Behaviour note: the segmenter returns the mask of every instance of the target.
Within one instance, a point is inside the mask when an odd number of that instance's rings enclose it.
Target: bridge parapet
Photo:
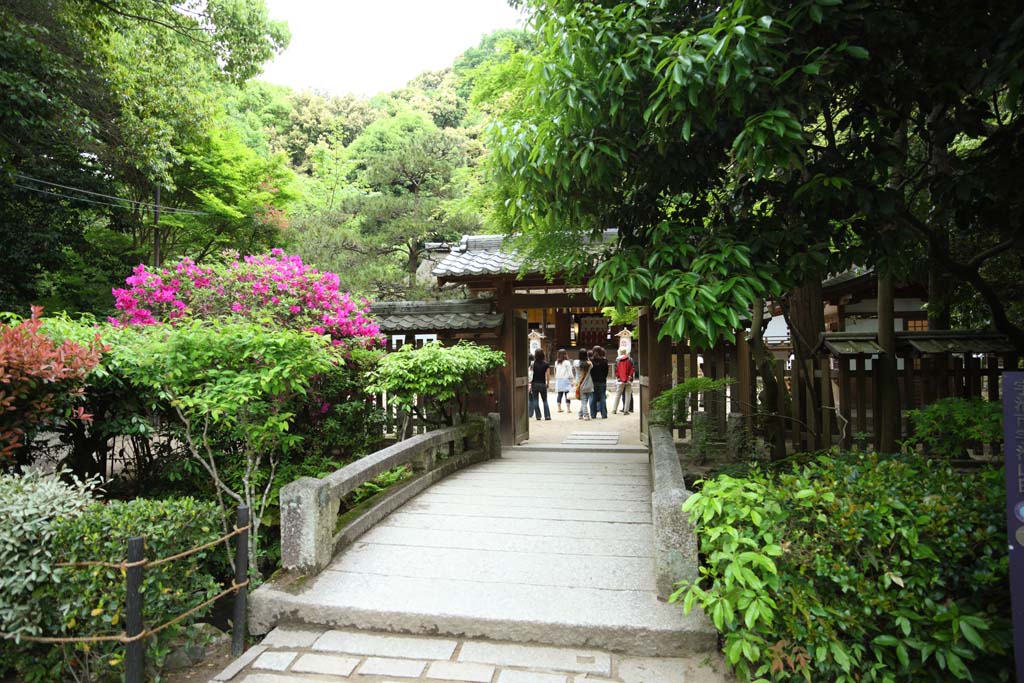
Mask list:
[[[698,546],[695,531],[687,513],[681,511],[681,506],[692,493],[687,489],[671,431],[662,425],[650,425],[650,462],[652,489],[652,515],[654,538],[654,557],[656,585],[659,600],[667,600],[674,591],[675,583],[682,580],[694,581],[698,580]]]
[[[283,487],[280,492],[282,563],[284,569],[312,576],[325,568],[336,553],[355,540],[387,515],[440,479],[468,465],[501,456],[498,415],[491,414],[486,418],[477,418],[461,425],[440,429],[414,436],[365,457],[322,478],[303,477]],[[415,476],[386,490],[374,499],[372,505],[349,521],[338,517],[342,498],[378,475],[401,465],[411,465]]]

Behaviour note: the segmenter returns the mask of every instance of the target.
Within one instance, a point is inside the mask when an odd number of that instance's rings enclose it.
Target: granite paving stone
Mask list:
[[[446,662],[434,662],[430,664],[426,673],[426,677],[432,679],[443,679],[455,681],[463,681],[473,683],[490,683],[495,672],[495,666],[473,663],[444,661]]]
[[[378,657],[368,657],[360,667],[358,671],[359,675],[379,675],[410,678],[417,678],[422,674],[428,662],[421,660],[397,659]]]
[[[618,674],[624,683],[680,683],[686,679],[689,663],[688,659],[623,657],[619,661]]]
[[[300,656],[292,666],[291,670],[297,672],[313,673],[340,676],[349,676],[359,663],[360,659],[356,657],[311,653],[307,653]]]
[[[280,671],[285,671],[298,654],[293,651],[268,651],[260,655],[253,663],[253,668]]]
[[[346,630],[329,630],[314,643],[313,649],[320,651],[328,651],[349,654],[374,655],[414,659],[450,659],[457,645],[456,640],[412,637],[375,633],[369,633]]]
[[[313,642],[324,633],[322,629],[316,629],[289,627],[277,627],[265,636],[261,644],[271,647],[284,648],[306,648],[312,646]]]
[[[561,674],[557,674],[504,669],[498,677],[498,683],[567,683],[568,677]]]
[[[460,652],[458,661],[491,663],[499,666],[530,667],[584,673],[599,673],[607,675],[611,673],[611,657],[609,653],[595,650],[585,650],[573,648],[560,648],[504,643],[466,642]]]

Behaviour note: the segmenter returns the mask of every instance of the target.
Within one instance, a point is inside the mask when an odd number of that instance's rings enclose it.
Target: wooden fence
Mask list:
[[[809,361],[774,360],[774,376],[779,390],[772,405],[765,404],[765,382],[756,371],[746,338],[740,336],[732,343],[721,342],[708,350],[686,344],[658,343],[652,357],[658,378],[652,377],[651,396],[693,377],[729,378],[735,381],[723,391],[692,396],[688,411],[676,415],[672,430],[677,439],[692,437],[693,414],[706,414],[709,425],[723,431],[729,415],[743,416],[747,431],[764,432],[769,420],[780,420],[785,431],[787,447],[793,451],[824,449],[837,444],[849,448],[856,441],[869,445],[877,444],[880,431],[880,385],[876,380],[877,356],[859,354],[838,356],[823,355]],[[1004,370],[1017,368],[1018,356],[1012,353],[918,353],[900,350],[897,355],[900,412],[898,424],[901,438],[908,437],[912,428],[907,413],[946,397],[981,398],[993,401],[1001,400],[1001,377]]]

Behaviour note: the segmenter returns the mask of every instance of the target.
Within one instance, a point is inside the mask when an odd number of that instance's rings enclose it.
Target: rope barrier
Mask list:
[[[249,579],[239,583],[232,579],[232,586],[155,628],[145,630],[134,636],[128,637],[125,633],[70,637],[32,636],[0,632],[1,639],[58,644],[107,642],[117,641],[126,644],[142,640],[163,630],[179,622],[228,595],[237,592],[251,583]],[[54,563],[58,567],[83,567],[98,566],[125,570],[129,568],[141,566],[153,567],[172,562],[190,556],[224,542],[252,528],[250,524],[243,527],[235,526],[232,531],[216,539],[174,555],[151,561],[146,559],[130,562],[87,561]]]
[[[224,542],[243,532],[251,530],[252,524],[242,527],[234,527],[232,531],[212,541],[171,556],[151,561],[146,559],[133,562],[122,561],[120,562],[98,561],[62,562],[55,563],[55,567],[83,567],[96,566],[119,569],[126,569],[138,566],[144,566],[154,567],[187,557]]]
[[[124,634],[117,634],[71,637],[20,636],[6,633],[0,634],[4,639],[15,639],[32,642],[65,644],[76,643],[84,643],[117,641],[125,644],[144,639],[180,622],[187,617],[199,611],[220,599],[249,585],[250,581],[248,579],[241,583],[237,583],[232,579],[232,586],[161,625],[154,628],[145,630],[131,637]]]

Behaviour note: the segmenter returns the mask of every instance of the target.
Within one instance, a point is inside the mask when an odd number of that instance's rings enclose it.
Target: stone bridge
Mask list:
[[[640,446],[536,445],[501,450],[493,421],[422,434],[370,456],[323,479],[301,479],[282,490],[283,563],[288,569],[251,595],[250,631],[268,636],[213,680],[252,683],[297,683],[301,681],[471,681],[502,683],[574,683],[580,681],[675,683],[724,680],[716,648],[716,632],[702,613],[684,616],[680,606],[664,602],[673,581],[696,572],[696,551],[691,533],[678,508],[686,495],[670,435],[652,434],[653,456]],[[404,462],[412,465],[416,475],[370,507],[338,518],[338,500],[363,482]]]

